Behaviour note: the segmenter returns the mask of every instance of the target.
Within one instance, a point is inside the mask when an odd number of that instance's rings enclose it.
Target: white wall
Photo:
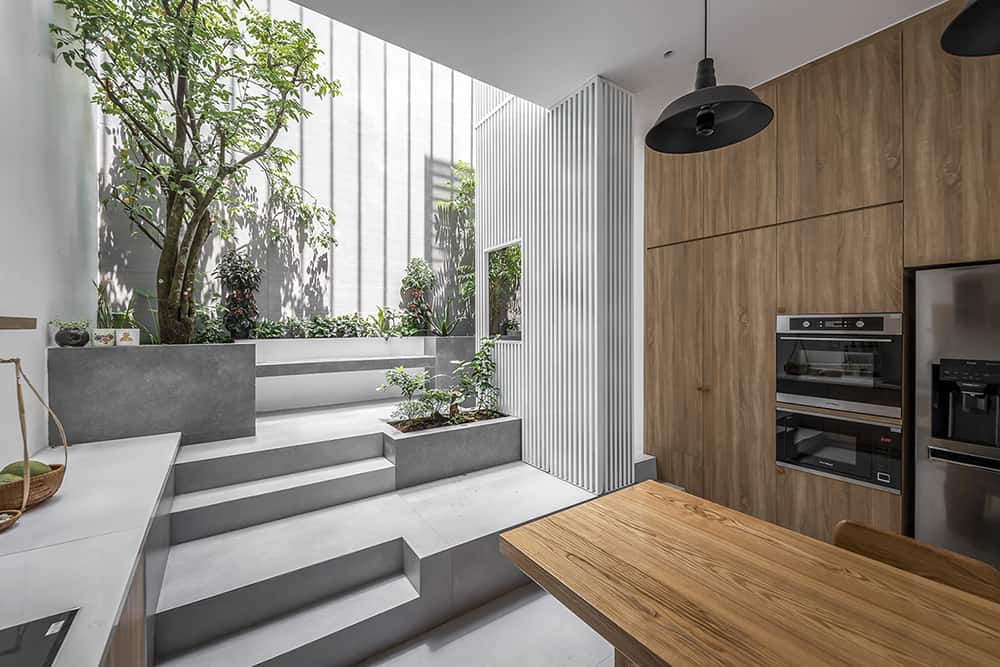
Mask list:
[[[0,315],[37,317],[39,327],[36,331],[0,332],[0,357],[21,356],[25,371],[43,391],[46,385],[45,358],[48,336],[46,324],[50,319],[94,319],[95,304],[92,281],[97,275],[96,205],[97,196],[93,121],[86,79],[60,62],[52,62],[47,26],[52,19],[52,0],[7,0],[0,3],[0,90],[4,91],[0,111],[0,303]],[[12,367],[0,365],[0,466],[20,456],[20,438],[17,423]],[[44,412],[32,396],[26,396],[30,445],[35,451],[45,444],[47,428]]]

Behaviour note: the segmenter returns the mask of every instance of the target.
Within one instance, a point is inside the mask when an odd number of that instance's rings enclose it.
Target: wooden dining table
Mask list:
[[[936,665],[1000,665],[1000,604],[867,558],[649,480],[506,532],[500,536],[500,552],[614,646],[617,665]]]

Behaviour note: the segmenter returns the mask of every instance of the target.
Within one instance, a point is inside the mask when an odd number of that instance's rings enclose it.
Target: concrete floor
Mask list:
[[[396,648],[363,663],[365,667],[535,667],[612,667],[614,662],[613,647],[552,597],[533,584],[516,590],[428,632]]]

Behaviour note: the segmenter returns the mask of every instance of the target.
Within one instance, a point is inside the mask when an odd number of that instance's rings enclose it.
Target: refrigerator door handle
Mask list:
[[[980,456],[938,447],[932,444],[927,446],[928,458],[932,461],[936,461],[959,465],[1000,473],[1000,457],[988,457]]]
[[[928,448],[935,448],[985,459],[990,460],[1000,461],[1000,447],[996,447],[973,444],[962,441],[933,437],[927,438],[927,443]]]

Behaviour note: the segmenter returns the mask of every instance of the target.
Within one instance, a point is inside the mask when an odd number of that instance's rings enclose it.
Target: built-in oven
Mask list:
[[[818,472],[873,486],[899,491],[901,487],[902,436],[900,427],[858,417],[833,416],[805,411],[794,411],[779,409],[777,413],[776,432],[776,460],[778,465]]]
[[[895,418],[901,418],[903,361],[902,354],[902,317],[900,313],[853,315],[778,315],[776,332],[777,401],[804,406],[827,408]]]

